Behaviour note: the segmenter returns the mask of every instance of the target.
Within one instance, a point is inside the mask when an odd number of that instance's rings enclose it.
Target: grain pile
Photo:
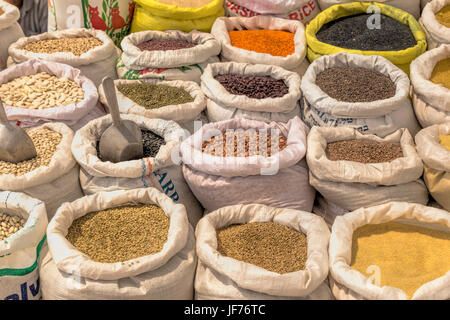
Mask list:
[[[49,54],[60,52],[67,52],[72,53],[77,56],[81,56],[82,54],[87,52],[103,44],[103,42],[98,39],[94,37],[76,37],[72,38],[67,38],[53,39],[41,40],[29,43],[25,45],[22,49],[28,51],[36,53],[40,53]]]
[[[439,143],[446,148],[446,149],[450,151],[450,135],[443,135],[439,134]]]
[[[404,157],[400,143],[395,143],[381,142],[366,140],[343,140],[334,142],[328,143],[325,151],[328,159],[332,161],[351,161],[365,163],[375,163],[390,162],[400,157]]]
[[[436,20],[441,24],[448,28],[450,28],[450,5],[447,5],[445,6],[435,14]]]
[[[3,240],[9,237],[15,233],[22,229],[25,224],[25,219],[21,218],[18,216],[12,216],[5,213],[0,212],[0,240]]]
[[[0,7],[0,17],[4,12]]]
[[[232,46],[250,51],[269,54],[275,56],[287,57],[295,52],[294,34],[286,31],[272,30],[266,30],[235,30],[229,31],[229,35]]]
[[[172,50],[176,50],[195,47],[197,44],[183,40],[179,39],[154,39],[156,40],[151,40],[138,44],[137,46],[140,50],[153,51],[159,50],[163,51]]]
[[[444,86],[448,89],[450,89],[450,58],[448,58],[440,61],[436,64],[434,68],[431,76],[430,79],[433,83]]]

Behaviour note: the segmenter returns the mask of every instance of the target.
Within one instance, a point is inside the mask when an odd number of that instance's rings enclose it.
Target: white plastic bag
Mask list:
[[[443,44],[450,44],[450,28],[443,25],[438,22],[435,16],[436,13],[444,7],[450,5],[450,0],[433,0],[424,7],[421,17],[419,21],[423,27],[425,31],[427,36],[427,40],[428,50],[433,49]]]
[[[154,188],[143,188],[133,190],[97,193],[63,205],[52,220],[47,229],[47,238],[49,250],[40,264],[40,273],[43,299],[48,300],[61,299],[66,300],[83,299],[87,300],[116,299],[192,299],[195,268],[197,260],[195,252],[195,243],[193,230],[188,221],[185,206],[175,203],[168,197]],[[66,238],[67,233],[74,220],[92,212],[103,210],[127,204],[154,204],[162,208],[169,218],[170,222],[167,241],[160,252],[126,261],[131,263],[107,263],[95,262],[75,248]]]
[[[284,14],[293,11],[306,2],[307,1],[301,0],[260,0],[256,1],[252,0],[233,0],[233,2],[239,5],[250,9],[256,12],[263,14]]]
[[[17,7],[2,0],[0,0],[0,10],[4,12],[0,16],[0,71],[7,67],[8,50],[9,46],[20,38],[25,36],[20,26],[17,21],[20,16],[20,12]]]

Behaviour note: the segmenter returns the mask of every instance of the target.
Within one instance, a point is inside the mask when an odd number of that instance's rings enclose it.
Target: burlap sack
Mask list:
[[[20,12],[17,7],[2,0],[0,0],[0,10],[4,11],[0,16],[0,71],[6,68],[7,65],[8,51],[9,46],[20,38],[25,36],[20,26],[17,21],[20,16]]]
[[[424,7],[421,17],[419,21],[423,27],[426,33],[427,37],[428,50],[433,49],[443,44],[450,44],[450,28],[443,25],[438,22],[435,16],[436,13],[444,7],[450,5],[450,0],[433,0]]]

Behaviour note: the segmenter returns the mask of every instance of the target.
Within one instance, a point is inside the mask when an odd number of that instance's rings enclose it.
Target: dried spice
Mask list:
[[[450,151],[450,135],[443,135],[439,134],[439,143],[446,148],[446,149]]]
[[[3,240],[9,237],[24,227],[26,220],[17,216],[12,216],[2,212],[0,212],[0,240]]]
[[[160,50],[164,51],[171,50],[176,50],[195,47],[197,44],[192,42],[184,41],[186,40],[174,39],[154,39],[156,40],[151,40],[138,44],[137,47],[141,50],[151,51]]]
[[[0,7],[0,17],[4,12]]]
[[[415,46],[417,42],[408,26],[388,16],[381,14],[381,21],[380,28],[369,29],[367,26],[367,21],[373,15],[369,14],[359,14],[345,17],[334,20],[324,25],[316,35],[318,40],[338,47],[350,49],[363,50],[386,51],[394,51],[403,50]]]
[[[383,74],[370,69],[351,67],[333,67],[325,70],[318,74],[316,80],[316,84],[327,94],[331,97],[339,101],[352,102],[369,102],[391,98],[395,95],[396,89],[395,83],[387,76]]]
[[[250,98],[260,99],[281,97],[288,93],[289,89],[283,80],[278,80],[268,76],[246,76],[235,74],[228,74],[224,75],[218,75],[214,77],[229,93],[236,95],[244,95]]]
[[[295,52],[294,34],[286,31],[272,30],[234,30],[229,32],[229,35],[232,46],[251,51],[269,54],[273,56],[287,57]]]
[[[287,139],[278,132],[276,131],[274,135],[269,131],[250,129],[247,130],[239,129],[237,130],[227,131],[218,136],[213,137],[207,141],[204,141],[202,145],[202,151],[212,155],[226,157],[246,157],[258,155],[269,157],[283,150],[287,145]]]
[[[124,95],[139,105],[147,109],[154,109],[170,105],[174,105],[187,103],[195,101],[194,100],[191,95],[183,89],[166,85],[156,85],[148,83],[134,83],[130,84],[122,84],[117,86],[117,89]]]
[[[81,55],[96,47],[100,46],[104,43],[98,39],[94,37],[75,37],[73,38],[65,38],[53,39],[41,40],[34,42],[29,43],[24,46],[23,50],[29,51],[37,53],[41,53],[50,54],[60,52],[70,52],[77,56]]]
[[[93,260],[99,262],[107,263],[122,262],[140,257],[154,254],[161,251],[168,238],[168,233],[170,221],[162,209],[154,205],[141,205],[137,206],[125,206],[89,213],[75,220],[70,227],[66,238],[76,249],[85,254]]]
[[[450,28],[450,5],[447,5],[445,6],[435,14],[436,19],[440,24],[446,26],[444,27]]]
[[[252,264],[270,271],[281,274],[293,272],[305,269],[307,257],[307,246],[306,235],[288,227],[277,223],[269,222],[256,222],[237,225],[232,225],[217,231],[218,248],[217,249],[220,254],[237,260]]]
[[[366,270],[371,266],[376,266],[380,273],[378,278],[375,274],[374,279],[380,279],[379,287],[389,286],[401,289],[411,298],[415,291],[424,284],[445,275],[450,269],[450,232],[445,232],[394,222],[366,225],[356,230],[353,235],[351,267],[367,276],[374,275]]]
[[[441,85],[447,88],[448,89],[450,89],[450,58],[448,58],[438,62],[434,68],[430,79],[433,83]]]
[[[400,157],[404,157],[400,143],[393,143],[364,140],[354,140],[345,140],[328,143],[325,151],[328,159],[332,161],[351,161],[365,163],[375,163],[390,162]]]

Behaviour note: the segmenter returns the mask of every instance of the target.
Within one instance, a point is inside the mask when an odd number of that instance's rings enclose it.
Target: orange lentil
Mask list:
[[[239,48],[260,53],[266,53],[275,56],[287,57],[295,52],[294,39],[294,34],[286,31],[270,30],[241,30],[235,31],[229,31],[230,40],[232,45]]]

